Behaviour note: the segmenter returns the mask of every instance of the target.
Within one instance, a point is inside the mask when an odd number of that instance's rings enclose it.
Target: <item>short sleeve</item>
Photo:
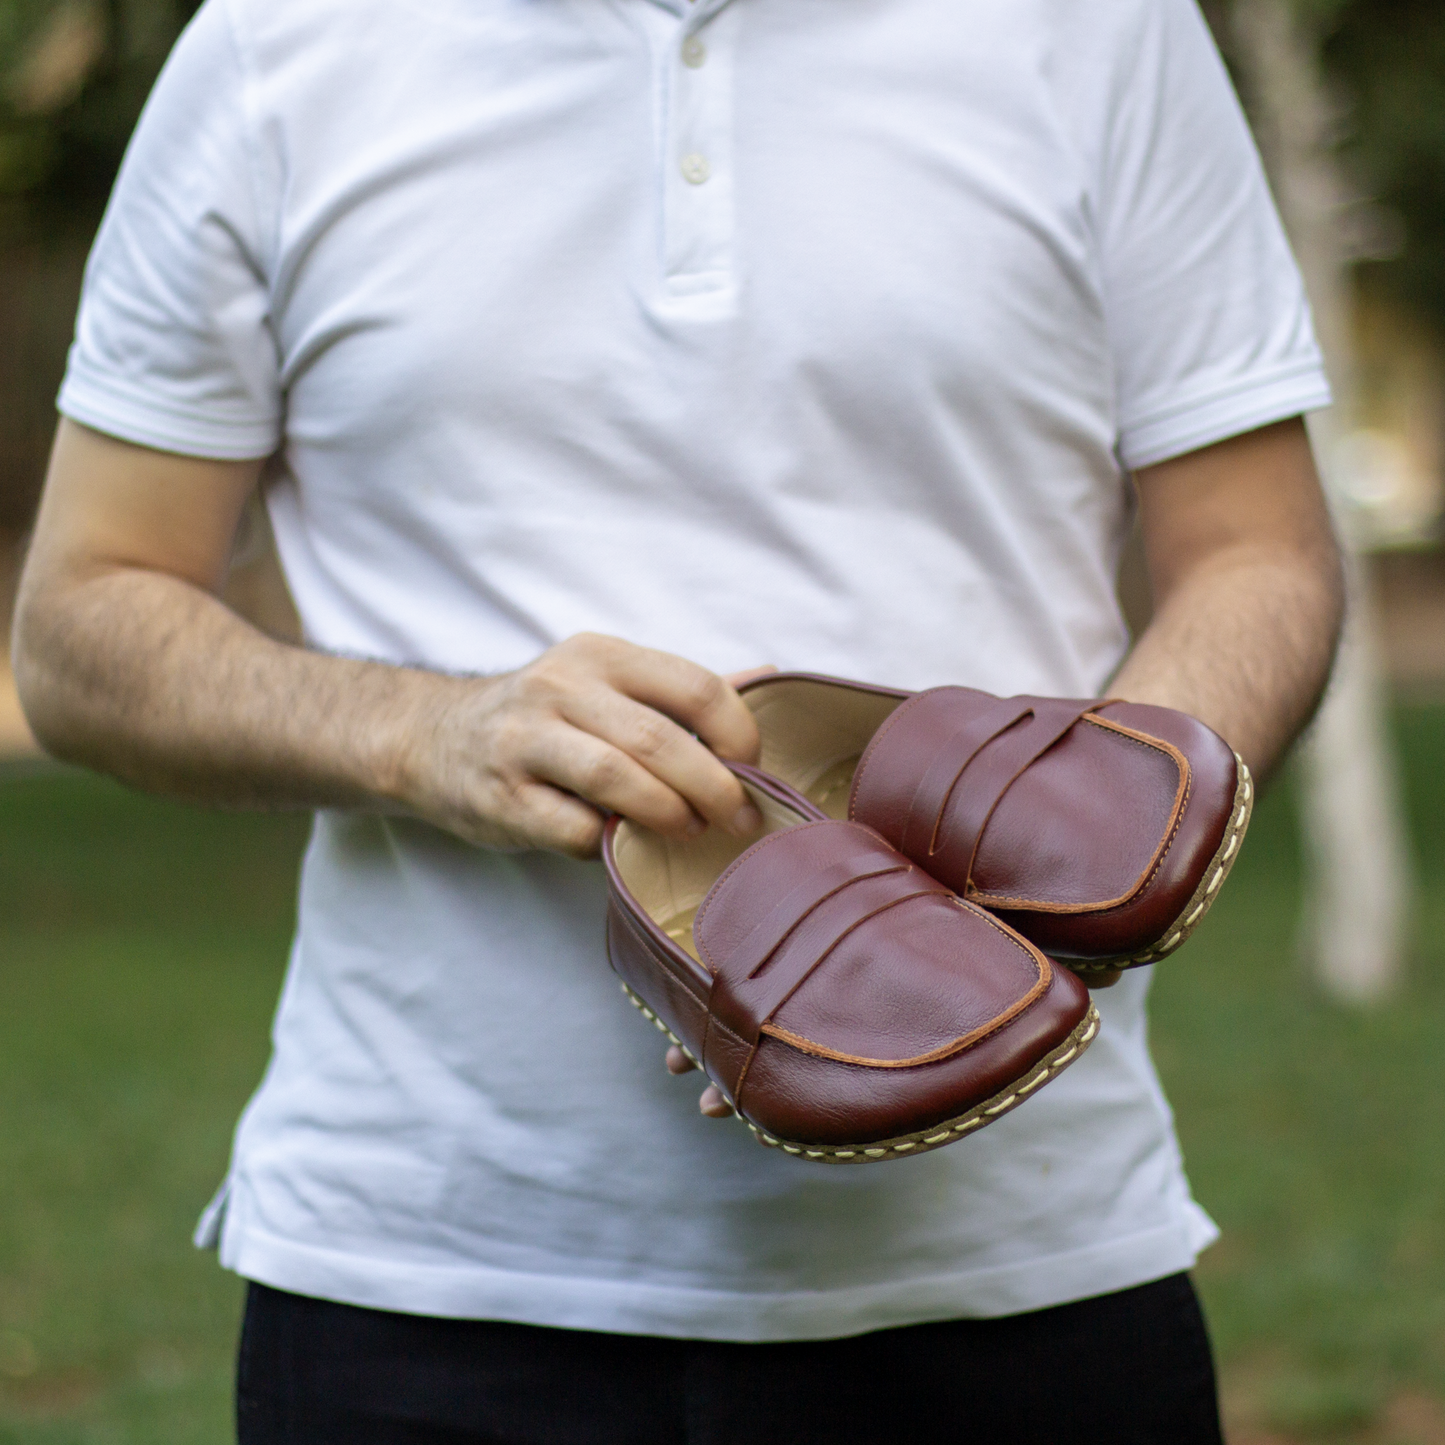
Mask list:
[[[1194,0],[1149,0],[1120,8],[1133,12],[1133,22],[1104,72],[1113,75],[1097,153],[1097,232],[1108,330],[1115,367],[1119,454],[1124,465],[1134,470],[1281,419],[1330,405],[1330,394],[1302,283],[1242,112],[1216,48]]]
[[[222,460],[266,456],[278,446],[283,418],[277,352],[269,323],[263,220],[251,156],[243,71],[230,20],[221,0],[208,0],[182,36],[155,86],[133,137],[88,263],[76,332],[58,405],[64,415],[103,432],[160,449]]]

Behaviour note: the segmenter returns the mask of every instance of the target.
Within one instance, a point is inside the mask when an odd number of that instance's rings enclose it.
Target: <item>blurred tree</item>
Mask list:
[[[1351,264],[1370,253],[1381,229],[1373,205],[1341,162],[1341,121],[1359,126],[1366,109],[1342,105],[1326,61],[1326,37],[1337,38],[1354,11],[1352,0],[1219,0],[1210,17],[1232,66],[1309,291],[1335,394],[1335,408],[1312,419],[1311,431],[1346,546],[1349,605],[1344,639],[1329,690],[1299,753],[1305,868],[1300,950],[1324,989],[1343,1002],[1368,1003],[1390,994],[1400,983],[1411,909],[1412,868],[1385,711],[1370,575],[1355,553],[1359,538],[1342,480],[1343,444],[1360,421]]]

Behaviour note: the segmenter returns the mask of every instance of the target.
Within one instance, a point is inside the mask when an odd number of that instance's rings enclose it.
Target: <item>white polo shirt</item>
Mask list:
[[[287,0],[209,0],[173,55],[138,130],[93,257],[61,409],[80,422],[138,443],[213,458],[277,454],[267,499],[307,637],[318,648],[468,672],[512,669],[582,628],[614,633],[727,671],[766,662],[894,683],[1088,695],[1101,688],[1127,646],[1112,584],[1132,505],[1126,471],[1327,402],[1301,288],[1224,73],[1190,0]],[[331,811],[317,817],[270,1066],[238,1129],[219,1239],[227,1266],[284,1289],[391,1310],[743,1341],[831,1336],[931,1318],[1012,1313],[1124,1287],[1188,1267],[1213,1228],[1191,1199],[1145,1040],[1146,971],[1100,997],[1105,1028],[1088,1056],[1024,1108],[956,1147],[877,1167],[824,1170],[756,1146],[744,1128],[699,1117],[696,1085],[665,1074],[658,1037],[623,1000],[604,958],[601,870],[543,854],[492,855],[413,822]]]

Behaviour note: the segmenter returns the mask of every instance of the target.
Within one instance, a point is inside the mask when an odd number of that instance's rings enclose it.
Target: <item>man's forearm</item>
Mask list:
[[[1294,418],[1149,467],[1136,474],[1142,532],[1157,613],[1108,690],[1114,696],[1176,708],[1199,717],[1233,745],[1258,777],[1267,776],[1313,712],[1329,675],[1343,612],[1343,582],[1338,547],[1303,423]]]
[[[1311,715],[1326,683],[1340,625],[1342,595],[1333,558],[1280,558],[1241,548],[1238,554],[1219,557],[1181,582],[1162,604],[1109,689],[1110,695],[1172,707],[1198,716],[1234,746],[1258,777],[1267,777]]]
[[[242,807],[399,806],[406,794],[407,753],[427,712],[457,680],[420,671],[328,656],[277,642],[252,628],[211,595],[177,578],[139,569],[115,568],[84,579],[41,585],[25,599],[13,658],[22,701],[39,741],[58,757],[109,772],[141,787],[202,801]]]
[[[224,462],[153,451],[62,421],[17,603],[12,659],[23,706],[39,740],[59,757],[105,771],[145,788],[210,803],[267,807],[349,806],[412,814],[484,847],[549,849],[588,858],[599,848],[604,809],[623,814],[669,836],[689,836],[709,824],[746,836],[762,822],[739,781],[717,758],[752,759],[758,746],[756,723],[726,680],[685,659],[608,637],[583,634],[558,643],[515,672],[477,678],[330,656],[274,641],[245,623],[219,601],[237,518],[260,473],[259,461]]]

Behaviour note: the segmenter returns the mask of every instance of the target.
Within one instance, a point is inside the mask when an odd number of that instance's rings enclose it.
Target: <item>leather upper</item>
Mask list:
[[[874,735],[856,770],[848,815],[873,827],[940,880],[1027,932],[1032,941],[1059,957],[1101,956],[1148,946],[1177,918],[1225,834],[1236,794],[1236,759],[1226,744],[1204,725],[1174,710],[1129,703],[1025,697],[1001,699],[968,688],[946,687],[919,694],[898,706]]]
[[[950,686],[925,692],[899,707],[879,730],[857,768],[849,808],[850,816],[877,828],[940,877],[995,906],[1009,903],[1082,910],[1114,906],[1139,891],[1176,822],[1189,783],[1189,760],[1167,744],[1124,731],[1098,715],[1099,702],[1028,697],[1002,698]]]

